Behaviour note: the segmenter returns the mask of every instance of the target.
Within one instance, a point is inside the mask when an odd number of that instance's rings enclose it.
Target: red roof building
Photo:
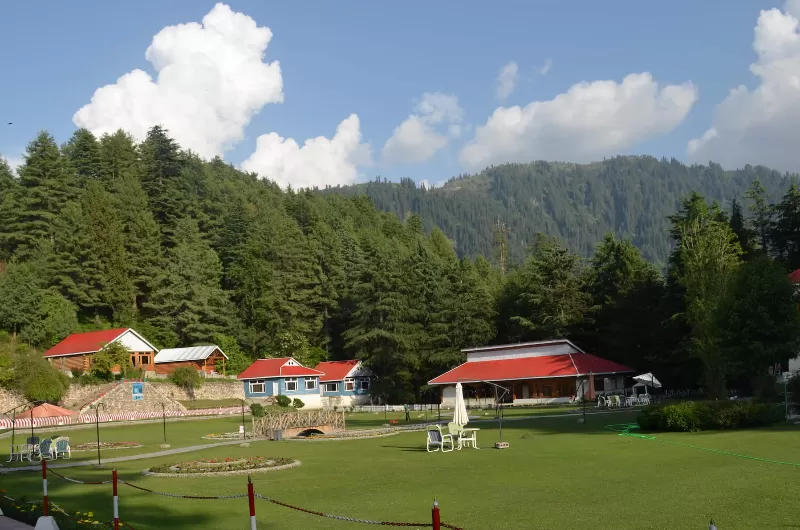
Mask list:
[[[800,283],[800,269],[798,269],[789,274],[789,279],[794,283]]]
[[[459,382],[468,388],[467,393],[479,400],[481,392],[494,396],[494,388],[487,383],[496,383],[510,390],[508,398],[517,404],[535,404],[568,401],[589,393],[588,379],[590,375],[594,378],[595,391],[611,392],[624,390],[624,374],[634,372],[631,368],[585,352],[567,340],[557,340],[492,346],[462,350],[468,356],[466,362],[428,382],[432,385],[445,385],[444,399],[455,398],[454,385]]]
[[[154,358],[158,350],[142,336],[132,329],[128,328],[118,328],[114,329],[72,334],[42,354],[48,359],[52,364],[63,371],[74,370],[88,371],[91,366],[91,359],[93,355],[112,342],[120,343],[131,352],[131,362],[133,366],[140,366],[147,370],[154,371]]]
[[[343,361],[327,361],[318,364],[315,368],[325,374],[320,378],[320,382],[331,382],[342,381],[349,378],[358,377],[374,377],[374,375],[368,368],[364,367],[361,361],[357,360],[345,360]]]
[[[243,380],[292,377],[306,376],[319,378],[323,372],[305,367],[291,357],[281,358],[258,359],[246,369],[237,376],[237,379]]]

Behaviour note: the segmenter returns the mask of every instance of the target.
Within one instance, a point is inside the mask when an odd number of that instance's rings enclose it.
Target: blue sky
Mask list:
[[[668,3],[632,1],[552,1],[499,2],[298,2],[230,1],[229,7],[273,31],[263,62],[279,61],[283,102],[249,103],[250,118],[236,120],[222,150],[225,158],[238,165],[250,158],[248,169],[273,174],[280,183],[342,183],[380,175],[394,180],[406,176],[435,183],[491,163],[539,158],[585,161],[615,154],[640,153],[705,161],[706,153],[730,167],[751,161],[794,171],[798,161],[768,145],[745,150],[748,160],[732,155],[751,134],[764,134],[762,85],[789,86],[800,52],[781,35],[780,20],[793,20],[791,6],[765,1],[678,0]],[[155,67],[144,55],[154,36],[168,26],[199,21],[214,8],[214,2],[174,0],[167,2],[62,2],[49,4],[46,10],[34,2],[5,3],[0,22],[0,60],[7,75],[0,85],[0,154],[16,160],[39,129],[48,129],[62,143],[74,130],[73,114],[91,101],[95,90],[138,68],[155,77]],[[551,101],[577,83],[608,80],[620,91],[585,108],[580,106],[599,85],[589,87],[586,92],[520,115],[527,125],[511,125],[506,118],[486,123],[496,108]],[[358,117],[345,128],[361,138],[297,153],[275,137],[257,149],[257,138],[272,132],[301,144],[309,137],[332,138],[338,125],[354,113]],[[769,41],[790,64],[772,77],[753,75],[751,63],[772,64],[769,48],[760,56],[754,49],[754,28],[758,24],[778,41]],[[195,132],[209,125],[208,117],[167,104],[171,122]],[[383,145],[412,113],[419,118],[393,156],[382,156]],[[498,99],[498,73],[512,60],[518,65],[516,87],[505,100]],[[90,130],[101,131],[118,111],[107,107],[92,114]],[[747,101],[725,101],[732,87],[748,86]],[[423,111],[427,92],[452,98]],[[571,110],[600,113],[592,118],[563,118]],[[658,98],[666,85],[682,86],[683,93]],[[690,155],[687,145],[711,130],[706,141]],[[628,87],[622,83],[628,74],[651,74]],[[620,94],[636,88],[643,91],[630,102],[620,101]],[[233,88],[224,93],[219,105],[239,99]],[[782,9],[772,22],[759,13],[770,8]],[[244,68],[236,83],[246,87],[251,68]],[[780,103],[794,109],[792,92]],[[480,143],[467,155],[461,151],[470,143]],[[652,84],[657,92],[648,100],[647,91]],[[544,76],[540,71],[548,60],[551,66]]]

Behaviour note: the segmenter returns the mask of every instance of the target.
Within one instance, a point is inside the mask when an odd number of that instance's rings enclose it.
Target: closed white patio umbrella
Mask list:
[[[461,383],[457,381],[455,390],[456,392],[455,411],[453,421],[457,426],[464,427],[468,422],[468,415],[465,400],[463,394],[463,388]]]
[[[648,373],[643,374],[633,377],[634,381],[644,386],[645,388],[645,392],[647,395],[647,387],[661,388],[661,383],[656,379],[652,373],[648,372]]]

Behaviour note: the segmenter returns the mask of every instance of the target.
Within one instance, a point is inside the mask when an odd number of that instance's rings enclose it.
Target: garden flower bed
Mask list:
[[[141,472],[146,476],[171,477],[195,477],[199,475],[232,475],[281,470],[299,466],[301,462],[296,460],[281,458],[273,458],[260,456],[252,457],[232,457],[216,459],[202,459],[155,466]]]
[[[127,449],[143,447],[143,445],[136,442],[100,442],[100,450],[110,450]],[[72,451],[97,451],[97,442],[89,442],[87,443],[82,443],[71,447]]]
[[[38,501],[28,502],[25,498],[12,499],[6,496],[2,503],[3,515],[11,519],[33,526],[43,514],[42,503]],[[50,502],[50,514],[55,520],[60,530],[73,530],[93,528],[107,528],[109,523],[98,521],[92,512],[77,512],[68,515],[55,504]]]

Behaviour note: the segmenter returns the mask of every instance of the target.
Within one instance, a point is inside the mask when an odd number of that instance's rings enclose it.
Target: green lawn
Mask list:
[[[241,407],[241,401],[238,399],[222,399],[218,400],[204,399],[198,399],[192,400],[179,401],[186,408],[190,410],[217,408],[237,407]],[[249,404],[245,404],[245,409],[249,411]]]
[[[255,442],[248,448],[222,447],[171,457],[119,463],[120,477],[154,490],[195,495],[226,495],[246,492],[246,476],[170,479],[141,477],[141,470],[154,464],[206,457],[265,455],[295,458],[304,462],[300,468],[251,476],[258,493],[310,509],[357,517],[395,521],[428,522],[433,498],[438,496],[444,521],[469,529],[551,529],[606,528],[623,529],[705,528],[712,516],[723,530],[792,527],[796,522],[795,502],[799,468],[745,459],[657,441],[663,440],[799,463],[800,429],[795,426],[748,431],[658,435],[656,441],[620,436],[603,429],[605,424],[632,421],[634,413],[622,413],[588,416],[586,425],[579,424],[576,417],[523,420],[503,423],[503,439],[512,443],[509,450],[488,449],[499,436],[496,424],[481,423],[478,441],[482,449],[429,454],[424,451],[424,434],[417,432],[376,439],[323,442]],[[216,501],[166,498],[120,486],[120,516],[138,530],[162,528],[177,530],[200,528],[248,529],[247,499]],[[50,481],[50,498],[71,511],[92,511],[103,520],[111,517],[110,486],[78,486],[53,477]],[[259,501],[257,505],[259,529],[354,529],[366,526],[316,517]],[[2,486],[12,496],[38,497],[41,493],[41,476],[34,472],[1,476]],[[152,426],[116,427],[115,439],[132,441],[142,437],[160,444]],[[173,429],[195,439],[199,432],[219,430],[219,422],[237,423],[230,419],[189,422]],[[99,480],[110,473],[77,468],[61,471],[78,479]]]
[[[162,450],[159,445],[164,443],[164,428],[161,422],[133,424],[118,423],[100,424],[100,439],[104,442],[136,442],[144,446],[140,448],[101,451],[101,457],[116,457],[158,451]],[[241,420],[241,416],[227,416],[201,420],[167,420],[166,425],[167,442],[174,448],[213,443],[213,441],[201,439],[206,434],[238,431]],[[66,436],[70,438],[70,445],[74,447],[81,443],[96,441],[96,431],[94,423],[83,428],[58,430],[45,427],[36,428],[34,432],[41,439],[58,436]],[[5,462],[8,456],[7,449],[11,442],[10,436],[0,440],[2,463],[6,466],[30,466],[31,462],[16,462],[9,464]],[[97,455],[96,451],[74,451],[71,460],[96,460]],[[30,430],[21,429],[16,432],[15,443],[23,443],[30,435]],[[251,428],[250,416],[246,416],[246,425],[249,433]]]

